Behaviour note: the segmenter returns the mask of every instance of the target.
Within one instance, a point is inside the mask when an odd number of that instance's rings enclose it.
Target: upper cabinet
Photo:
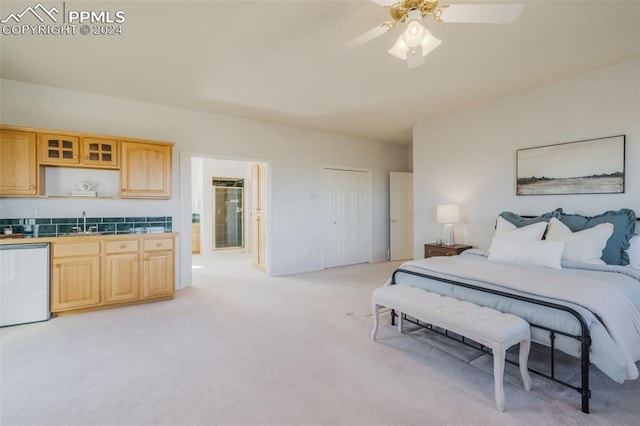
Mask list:
[[[33,197],[38,196],[38,170],[36,158],[36,133],[23,131],[4,129],[0,129],[0,196]]]
[[[81,163],[92,168],[103,168],[118,169],[118,143],[114,140],[93,138],[91,137],[83,137],[81,147]]]
[[[40,136],[40,147],[39,152],[40,154],[39,163],[43,165],[76,165],[80,163],[79,152],[79,137],[75,136],[59,134],[42,133]]]
[[[72,196],[78,182],[62,182],[63,189],[56,187],[51,195],[45,192],[46,181],[53,170],[60,171],[73,168],[96,169],[103,169],[105,174],[111,169],[120,175],[120,198],[158,199],[167,199],[171,197],[171,175],[173,143],[141,140],[120,140],[122,138],[90,134],[0,125],[0,197]],[[117,176],[114,181],[113,190],[117,188]]]
[[[44,133],[40,133],[40,156],[39,161],[41,165],[97,168],[103,168],[118,169],[118,145],[116,140],[60,134]]]
[[[122,198],[171,198],[171,175],[172,153],[172,144],[157,144],[128,141],[122,141],[120,146],[121,150],[121,170],[120,174]]]

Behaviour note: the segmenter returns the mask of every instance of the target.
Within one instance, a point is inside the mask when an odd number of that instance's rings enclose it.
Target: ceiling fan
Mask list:
[[[441,41],[432,35],[430,31],[422,24],[424,18],[430,16],[435,22],[456,23],[483,23],[506,24],[511,23],[519,16],[524,4],[465,4],[439,5],[438,0],[369,0],[379,5],[387,7],[392,20],[383,23],[355,38],[344,47],[348,49],[355,48],[388,32],[401,22],[406,27],[388,53],[401,59],[406,60],[409,68],[414,68],[421,65],[425,62],[425,56],[439,46]]]

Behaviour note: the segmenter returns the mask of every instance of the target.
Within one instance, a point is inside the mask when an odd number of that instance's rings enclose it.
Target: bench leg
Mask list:
[[[526,339],[520,342],[519,355],[519,360],[520,370],[525,390],[530,392],[531,388],[531,380],[528,369],[527,365],[530,348],[530,340]]]
[[[495,397],[497,409],[502,412],[504,411],[504,395],[503,380],[506,348],[504,348],[502,344],[497,344],[492,348],[494,363],[494,379]]]
[[[374,322],[373,327],[371,334],[371,338],[374,342],[376,339],[376,335],[378,330],[379,318],[379,309],[380,305],[379,305],[374,302],[373,305],[373,318]]]

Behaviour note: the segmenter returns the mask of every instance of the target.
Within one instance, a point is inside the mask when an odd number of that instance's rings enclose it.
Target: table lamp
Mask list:
[[[454,233],[453,224],[460,223],[460,210],[458,205],[449,204],[447,205],[438,205],[437,208],[436,217],[437,223],[441,223],[444,224],[444,245],[454,245]]]

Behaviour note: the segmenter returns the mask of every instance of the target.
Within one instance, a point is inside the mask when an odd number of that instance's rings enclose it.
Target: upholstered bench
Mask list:
[[[393,308],[398,314],[398,330],[402,334],[403,314],[407,315],[421,321],[447,330],[470,339],[492,349],[494,361],[494,383],[497,409],[504,412],[504,400],[503,379],[506,350],[519,342],[519,365],[524,387],[528,392],[531,388],[531,381],[527,368],[527,363],[530,346],[530,328],[526,321],[516,316],[449,297],[444,297],[436,293],[405,285],[390,285],[374,290],[372,298],[374,323],[371,337],[375,341],[378,328],[380,307]]]

